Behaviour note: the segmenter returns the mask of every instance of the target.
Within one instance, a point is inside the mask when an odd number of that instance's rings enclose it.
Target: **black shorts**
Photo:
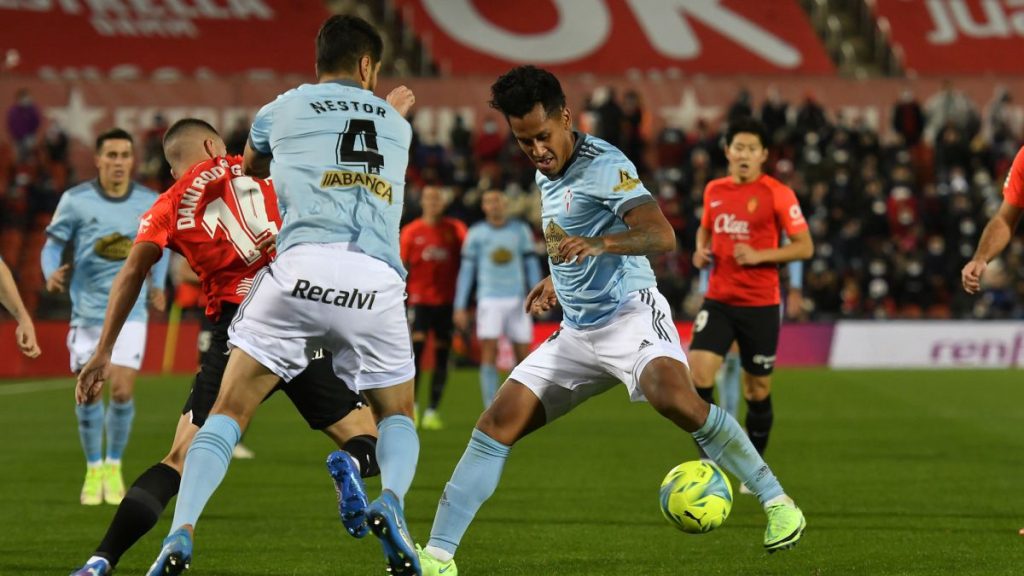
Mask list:
[[[757,376],[766,376],[771,374],[774,368],[781,323],[780,305],[751,307],[733,306],[706,299],[693,324],[693,332],[690,350],[704,350],[723,356],[727,354],[734,341],[738,343],[743,369],[750,374]]]
[[[349,389],[345,382],[336,376],[333,369],[331,354],[326,352],[312,359],[305,371],[288,383],[281,382],[270,394],[282,389],[312,429],[321,430],[330,426],[352,411],[365,405],[361,396]],[[228,328],[238,308],[236,304],[224,304],[219,318],[215,323],[205,319],[199,340],[200,348],[200,370],[195,378],[192,389],[181,413],[188,414],[191,410],[191,422],[199,428],[203,425],[217,397],[228,358]]]
[[[435,341],[451,342],[453,330],[453,305],[415,305],[408,308],[408,318],[412,334],[433,332]]]

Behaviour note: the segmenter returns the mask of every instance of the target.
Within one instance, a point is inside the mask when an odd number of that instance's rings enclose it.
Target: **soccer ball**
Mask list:
[[[677,466],[670,471],[662,482],[660,490],[660,506],[663,515],[672,525],[686,533],[698,534],[709,532],[722,524],[730,512],[733,499],[732,488],[727,477],[717,465],[708,461],[689,461]]]

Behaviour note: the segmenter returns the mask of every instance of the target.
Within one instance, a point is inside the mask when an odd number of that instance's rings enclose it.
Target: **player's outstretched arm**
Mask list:
[[[962,269],[962,284],[965,291],[970,294],[976,294],[980,288],[980,281],[989,261],[1004,250],[1009,242],[1024,213],[1024,209],[1009,203],[1004,200],[998,211],[987,224],[980,238],[978,247],[973,257]]]
[[[656,202],[647,202],[629,210],[622,218],[629,228],[627,231],[593,238],[573,236],[564,239],[559,243],[558,251],[564,262],[573,263],[582,263],[585,258],[591,256],[598,256],[604,253],[623,255],[653,255],[672,251],[676,246],[674,231]]]
[[[133,246],[125,263],[113,281],[101,335],[95,353],[79,374],[76,390],[76,400],[79,404],[88,402],[99,394],[109,371],[110,359],[115,342],[141,291],[151,269],[162,255],[162,250],[153,242],[139,242]]]
[[[243,172],[247,175],[252,177],[265,179],[270,177],[270,166],[272,155],[262,153],[252,148],[251,142],[247,142],[243,154]]]
[[[18,324],[16,331],[16,338],[18,346],[22,353],[31,358],[39,357],[41,351],[38,345],[32,320],[19,294],[12,275],[6,264],[0,259],[0,303],[15,319]]]

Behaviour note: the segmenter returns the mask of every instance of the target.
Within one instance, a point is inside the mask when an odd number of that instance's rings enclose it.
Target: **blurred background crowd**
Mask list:
[[[641,177],[677,231],[677,250],[653,261],[661,288],[680,318],[693,318],[700,301],[698,275],[690,264],[705,183],[727,173],[720,137],[729,121],[742,116],[759,117],[771,134],[771,155],[765,170],[794,189],[810,222],[817,252],[803,267],[804,306],[786,311],[791,319],[828,321],[838,318],[999,318],[1024,316],[1024,241],[1015,238],[1005,256],[993,264],[983,298],[967,298],[959,288],[959,269],[973,251],[984,224],[1000,203],[1002,182],[1022,141],[1022,113],[1008,90],[996,84],[989,102],[974,101],[951,80],[927,95],[904,90],[882,122],[873,122],[811,92],[785,101],[776,85],[751,91],[738,79],[733,100],[713,102],[726,113],[716,120],[674,121],[650,109],[641,90],[599,87],[586,94],[568,94],[577,126],[618,146],[636,165]],[[67,312],[58,300],[46,302],[38,260],[45,228],[63,190],[92,174],[76,174],[69,153],[69,137],[57,121],[48,121],[28,90],[19,90],[5,116],[5,128],[0,135],[0,254],[14,269],[29,306],[58,316]],[[481,118],[456,117],[448,133],[417,129],[411,150],[404,222],[419,216],[419,193],[425,185],[443,185],[449,202],[447,213],[470,224],[481,218],[481,191],[496,188],[506,191],[513,212],[535,226],[540,254],[539,197],[531,164],[518,149],[499,116]],[[852,76],[901,76],[900,47],[892,42],[887,24],[870,2],[808,0],[799,2],[841,75]],[[446,75],[443,60],[433,58],[408,23],[407,3],[325,0],[329,11],[355,13],[378,24],[389,44],[382,74],[394,78]],[[160,145],[169,120],[156,113],[136,135],[136,179],[161,191],[173,182]],[[248,123],[242,120],[222,128],[230,151],[240,153],[247,139]]]
[[[641,177],[676,230],[678,249],[653,261],[661,288],[681,318],[691,318],[699,306],[699,281],[690,261],[700,217],[702,192],[708,181],[727,174],[720,136],[729,121],[746,115],[761,119],[770,134],[771,155],[765,170],[795,190],[810,224],[816,247],[815,257],[804,264],[804,307],[787,311],[791,319],[880,318],[1021,317],[1024,292],[1024,269],[1024,242],[1015,239],[1005,259],[999,261],[983,299],[968,299],[957,289],[959,269],[973,251],[985,222],[1001,201],[1001,185],[1021,142],[1020,128],[1010,112],[1011,94],[998,87],[992,101],[979,106],[948,81],[939,92],[922,99],[907,89],[893,105],[891,126],[870,127],[860,118],[845,116],[808,92],[802,101],[786,102],[773,87],[758,96],[741,87],[717,126],[701,119],[690,132],[670,122],[656,132],[642,93],[601,87],[576,104],[578,127],[618,146],[636,165]],[[475,131],[457,118],[447,138],[415,133],[411,152],[404,222],[419,216],[419,194],[425,184],[443,186],[449,201],[447,213],[470,224],[482,218],[479,202],[482,191],[496,188],[506,191],[513,213],[533,224],[541,253],[539,195],[534,182],[534,171],[501,122],[489,117]],[[29,91],[21,91],[5,117],[11,145],[0,149],[0,231],[4,244],[32,252],[64,189],[79,180],[68,158],[68,137],[57,123],[45,123]],[[160,143],[168,121],[158,115],[146,131],[136,135],[136,179],[162,191],[172,182]],[[247,126],[240,122],[225,134],[231,152],[240,153],[247,137]],[[31,284],[39,269],[30,253],[17,272]]]

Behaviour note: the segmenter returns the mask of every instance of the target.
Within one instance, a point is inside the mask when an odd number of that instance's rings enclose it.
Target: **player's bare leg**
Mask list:
[[[513,350],[516,360],[516,364],[520,363],[529,355],[531,348],[531,343],[512,343]]]
[[[661,357],[650,361],[641,373],[639,385],[650,403],[658,412],[692,434],[697,442],[710,458],[744,482],[760,500],[769,518],[764,541],[765,549],[770,552],[793,547],[800,538],[806,524],[802,513],[785,493],[776,477],[758,453],[736,421],[724,410],[699,398],[692,384],[689,371],[683,363],[671,358]]]
[[[701,397],[710,403],[712,397],[716,376],[724,361],[724,357],[708,350],[691,350],[688,354],[689,368],[693,383]]]
[[[454,567],[453,557],[465,532],[479,508],[493,493],[497,486],[506,460],[513,445],[522,438],[545,425],[547,421],[544,406],[534,392],[520,382],[508,379],[500,389],[492,404],[479,418],[468,446],[445,489],[437,510],[427,547],[419,552],[425,575],[446,574]]]

